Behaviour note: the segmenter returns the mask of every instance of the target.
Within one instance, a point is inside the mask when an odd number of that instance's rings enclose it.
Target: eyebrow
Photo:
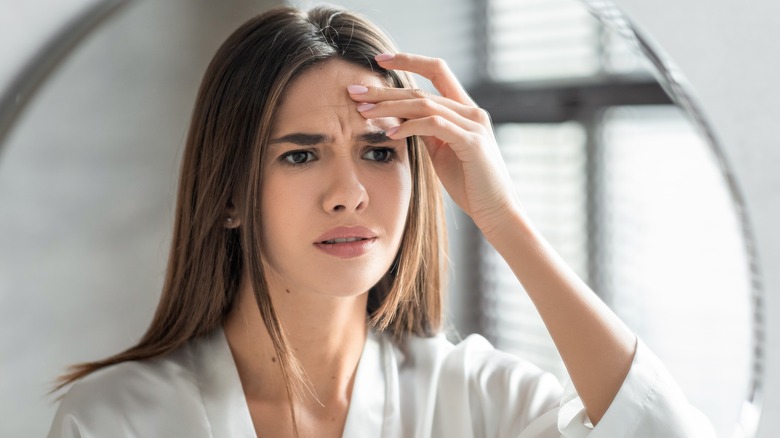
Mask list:
[[[270,140],[269,144],[289,143],[301,146],[310,146],[324,143],[332,141],[332,137],[323,134],[305,133],[292,133]],[[386,143],[392,141],[386,134],[385,131],[368,131],[355,136],[355,139],[361,142],[372,144],[377,144]]]

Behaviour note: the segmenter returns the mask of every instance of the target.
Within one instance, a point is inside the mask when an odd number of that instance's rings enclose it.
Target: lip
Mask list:
[[[315,240],[314,244],[320,244],[326,241],[341,238],[353,238],[355,237],[365,239],[374,239],[378,236],[369,229],[361,226],[349,227],[340,226],[332,229],[326,232],[317,238]]]
[[[326,253],[341,258],[353,258],[364,254],[370,250],[377,240],[377,234],[367,228],[358,226],[359,227],[337,227],[330,230],[318,237],[313,244],[317,248]],[[361,240],[337,243],[324,243],[325,241],[344,238],[360,238]]]

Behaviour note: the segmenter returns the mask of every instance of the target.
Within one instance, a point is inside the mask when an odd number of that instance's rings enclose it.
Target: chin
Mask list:
[[[272,274],[269,279],[280,288],[288,288],[299,293],[308,293],[337,298],[348,298],[357,297],[366,293],[380,281],[386,274],[393,260],[379,260],[375,259],[341,261],[334,263],[323,263],[319,260],[308,260],[294,266],[281,267],[274,269],[273,265],[268,266]]]
[[[362,281],[355,281],[354,277],[347,277],[351,280],[340,279],[336,281],[327,281],[317,285],[315,292],[324,295],[339,298],[348,298],[357,297],[368,292],[382,277],[381,275],[373,279],[366,279]]]

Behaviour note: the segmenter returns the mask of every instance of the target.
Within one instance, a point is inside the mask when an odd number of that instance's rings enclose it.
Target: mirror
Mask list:
[[[493,116],[506,160],[517,158],[518,187],[533,219],[563,256],[666,363],[694,404],[709,416],[723,437],[752,436],[760,405],[761,371],[760,281],[743,203],[705,118],[668,62],[640,36],[608,2],[543,1],[435,2],[423,5],[407,2],[420,13],[409,19],[397,4],[390,10],[343,0],[340,4],[363,12],[383,25],[405,50],[444,57]],[[0,337],[3,375],[19,376],[3,380],[0,404],[6,414],[0,435],[23,436],[45,435],[54,407],[44,396],[48,383],[68,364],[110,354],[140,336],[154,311],[165,267],[179,158],[198,81],[212,53],[230,31],[267,5],[234,1],[228,4],[178,0],[165,2],[129,2],[81,42],[35,93],[0,144],[0,313],[7,328]],[[461,221],[452,243],[457,271],[452,292],[454,324],[462,334],[480,330],[500,347],[522,354],[554,372],[558,365],[522,297],[501,282],[500,264]],[[595,37],[600,41],[619,41],[593,47],[614,49],[609,75],[580,48],[561,50],[560,57],[571,62],[565,74],[541,69],[553,43]],[[600,20],[580,27],[564,25],[571,34],[531,35],[527,41],[512,40],[536,18],[551,21],[555,7],[569,21],[594,13]],[[504,16],[507,34],[486,36],[479,20]],[[465,292],[473,286],[485,288],[485,299],[473,306]],[[483,36],[455,46],[448,43],[464,30]],[[524,98],[512,101],[506,116],[499,97],[511,92]],[[469,257],[470,244],[483,253],[478,266]],[[543,49],[520,53],[535,37]],[[502,9],[518,6],[530,8],[514,16]],[[512,73],[512,63],[537,70]],[[630,55],[632,49],[644,53],[644,61]],[[718,382],[717,397],[712,397],[711,382]]]
[[[530,216],[560,254],[663,360],[692,402],[709,417],[721,436],[754,436],[760,408],[763,333],[760,282],[744,205],[719,147],[703,115],[670,63],[632,28],[615,7],[607,2],[556,1],[552,2],[492,0],[487,8],[487,78],[473,88],[473,97],[492,113],[503,154]],[[535,309],[499,256],[486,245],[481,246],[484,328],[498,347],[526,357],[562,378],[566,371]],[[713,397],[712,382],[718,382],[717,397]]]

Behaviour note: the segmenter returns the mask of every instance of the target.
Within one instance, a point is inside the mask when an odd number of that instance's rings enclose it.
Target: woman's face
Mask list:
[[[410,202],[412,183],[406,140],[389,140],[383,132],[401,122],[397,118],[367,119],[360,115],[347,91],[347,85],[388,86],[382,79],[368,70],[341,60],[329,60],[306,71],[287,87],[275,117],[270,140],[265,153],[262,194],[263,250],[269,285],[272,289],[346,297],[364,293],[387,272],[399,249]]]

